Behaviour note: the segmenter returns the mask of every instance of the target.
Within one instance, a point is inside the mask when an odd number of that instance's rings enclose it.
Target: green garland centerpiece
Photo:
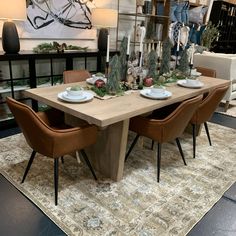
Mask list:
[[[45,53],[56,52],[60,53],[65,51],[66,50],[72,50],[85,51],[89,48],[87,47],[82,47],[78,46],[68,45],[65,43],[59,44],[59,43],[55,41],[52,43],[44,43],[40,44],[37,46],[33,48],[33,52],[38,53]]]
[[[107,83],[105,84],[104,80],[99,79],[95,82],[94,86],[91,87],[91,90],[95,92],[98,96],[103,97],[106,95],[122,95],[124,91],[122,88],[120,78],[121,65],[120,62],[118,55],[114,55],[116,56],[113,56],[109,64],[109,72],[107,80]],[[97,72],[96,76],[98,74]]]

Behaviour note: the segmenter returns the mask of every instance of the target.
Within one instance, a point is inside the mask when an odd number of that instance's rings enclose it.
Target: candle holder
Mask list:
[[[142,58],[141,60],[142,52],[140,51],[139,50],[138,61],[139,64],[138,64],[140,68],[142,65]]]
[[[190,63],[189,66],[190,69],[189,76],[191,76],[191,72],[193,68],[193,64]]]
[[[175,64],[175,69],[177,69],[178,65],[178,63],[179,51],[176,51],[176,55]]]
[[[108,78],[109,68],[109,62],[106,62],[105,65],[105,77]]]

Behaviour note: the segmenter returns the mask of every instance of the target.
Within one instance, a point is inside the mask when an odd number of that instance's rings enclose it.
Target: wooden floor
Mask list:
[[[0,176],[0,235],[3,236],[56,236],[65,235],[65,233],[59,228],[36,206],[27,198],[22,194],[1,175]],[[236,235],[236,182],[193,229],[189,232],[188,236],[223,236],[221,235],[227,236]],[[211,121],[218,124],[236,129],[236,118],[231,117],[220,114],[214,114]],[[2,138],[20,132],[18,128],[12,128],[0,132],[0,138]]]

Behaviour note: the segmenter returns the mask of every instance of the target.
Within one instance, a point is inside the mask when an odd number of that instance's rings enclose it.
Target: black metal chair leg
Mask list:
[[[161,158],[161,143],[156,144],[158,145],[157,152],[157,182],[159,182],[160,178],[160,172]]]
[[[180,153],[183,161],[185,166],[186,165],[187,165],[185,160],[182,148],[180,142],[178,138],[176,138],[176,142]]]
[[[83,149],[81,150],[80,151],[85,161],[89,168],[92,173],[93,176],[96,181],[97,179],[96,175],[89,160],[84,150]]]
[[[152,151],[154,147],[154,140],[152,140],[151,149]]]
[[[61,161],[63,165],[64,163],[64,158],[65,157],[61,156]]]
[[[206,131],[209,143],[210,146],[212,146],[210,135],[208,127],[207,122],[204,122],[205,131]]]
[[[31,156],[28,162],[25,172],[23,176],[23,178],[21,182],[22,183],[23,183],[25,179],[32,164],[36,154],[36,151],[33,150],[31,154]]]
[[[54,182],[55,198],[55,205],[59,204],[58,203],[58,165],[59,161],[58,163],[58,158],[55,158],[54,161]]]
[[[196,152],[196,125],[194,124],[192,124],[192,130],[193,144],[193,158],[195,158]]]
[[[137,134],[129,149],[125,157],[125,161],[126,161],[133,148],[137,142],[140,135]]]

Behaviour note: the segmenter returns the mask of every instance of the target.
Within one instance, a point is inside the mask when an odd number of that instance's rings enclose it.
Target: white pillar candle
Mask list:
[[[154,41],[152,44],[152,50],[156,49],[154,47]]]
[[[143,44],[143,31],[141,30],[140,43],[140,48],[139,50],[142,54]]]
[[[193,65],[193,58],[195,49],[195,45],[193,43],[192,45],[191,56],[190,60],[190,64]]]
[[[179,52],[180,44],[180,33],[181,33],[179,29],[178,33],[177,46],[177,52]]]
[[[108,33],[107,38],[107,49],[106,58],[106,62],[109,62],[109,49],[110,41],[109,43],[110,39],[110,35]]]
[[[160,57],[160,53],[161,47],[160,43],[162,42],[158,41],[157,50],[156,48],[157,56],[158,57]]]
[[[150,53],[151,49],[151,43],[148,43],[148,51],[147,49],[148,53]]]
[[[127,53],[125,54],[129,55],[130,47],[130,35],[128,35],[127,49]]]

